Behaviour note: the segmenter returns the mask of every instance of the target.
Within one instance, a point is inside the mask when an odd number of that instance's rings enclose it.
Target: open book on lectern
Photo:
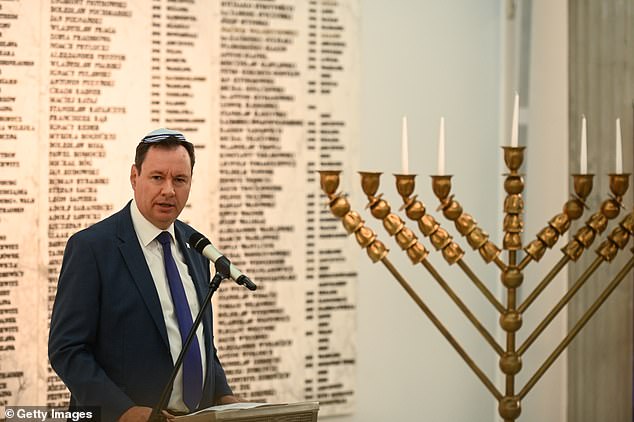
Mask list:
[[[217,422],[225,421],[238,422],[261,421],[264,417],[267,422],[288,421],[291,416],[293,422],[316,422],[319,408],[319,403],[315,401],[305,402],[279,404],[261,403],[251,403],[247,402],[235,403],[210,407],[187,415],[177,417],[173,420],[180,422]]]

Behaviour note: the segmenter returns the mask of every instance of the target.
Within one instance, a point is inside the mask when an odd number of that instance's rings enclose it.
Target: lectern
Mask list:
[[[174,418],[179,422],[316,422],[319,408],[319,403],[315,401],[303,402],[285,404],[265,404],[250,408],[234,409],[221,406],[212,407],[192,414]]]

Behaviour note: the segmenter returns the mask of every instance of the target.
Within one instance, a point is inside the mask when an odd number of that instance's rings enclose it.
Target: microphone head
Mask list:
[[[198,232],[194,232],[190,237],[188,241],[189,245],[200,253],[202,254],[203,249],[208,245],[212,243],[205,237],[205,236]]]
[[[257,287],[246,275],[242,274],[243,275],[240,275],[236,281],[238,285],[243,285],[248,289],[252,291],[256,290],[258,288]]]

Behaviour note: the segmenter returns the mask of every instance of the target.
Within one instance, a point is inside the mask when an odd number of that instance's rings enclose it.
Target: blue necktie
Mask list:
[[[188,334],[193,324],[191,313],[181,278],[171,252],[171,236],[169,232],[163,231],[155,238],[161,243],[163,250],[164,264],[181,337],[182,344],[184,344]],[[202,364],[198,340],[195,335],[183,359],[183,366],[182,370],[183,378],[183,401],[191,411],[197,408],[202,396]]]

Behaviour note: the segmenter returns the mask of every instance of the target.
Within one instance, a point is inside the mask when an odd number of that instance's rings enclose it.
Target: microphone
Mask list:
[[[188,243],[192,247],[206,258],[215,263],[219,258],[223,256],[205,236],[195,231],[190,237]],[[256,290],[257,286],[244,274],[232,264],[230,264],[230,276],[238,285],[243,285],[250,290]]]

